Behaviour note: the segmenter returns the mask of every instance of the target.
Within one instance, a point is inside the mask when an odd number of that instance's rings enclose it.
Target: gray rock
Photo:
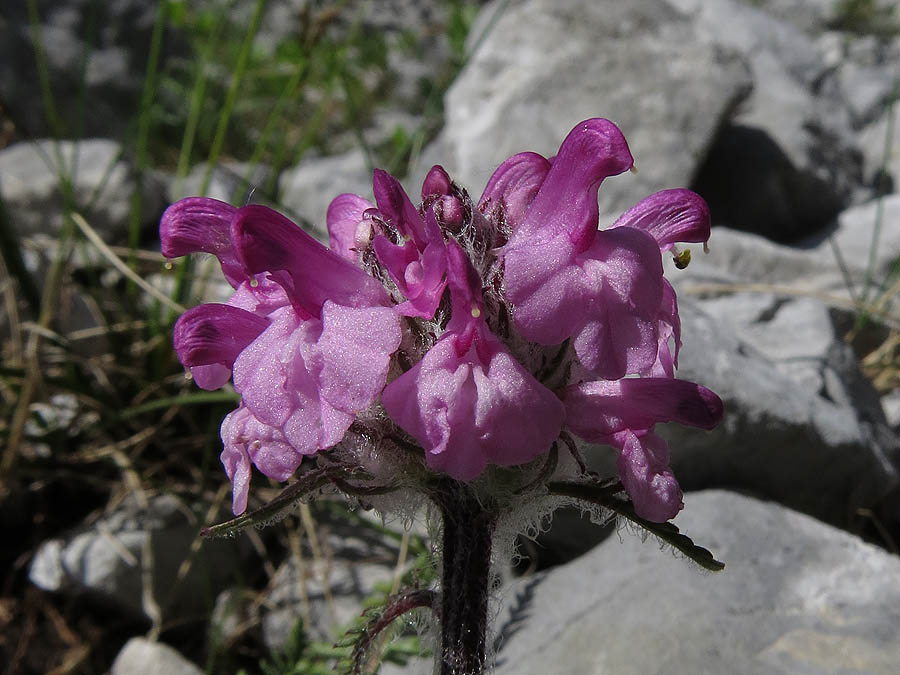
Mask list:
[[[203,671],[172,648],[164,644],[150,641],[144,638],[136,637],[129,640],[118,654],[112,666],[111,675],[202,675]]]
[[[882,406],[884,410],[886,419],[888,423],[895,431],[900,432],[900,389],[896,389],[882,397]]]
[[[62,539],[50,540],[40,546],[32,562],[29,577],[32,583],[45,590],[73,595],[86,593],[126,612],[136,615],[150,615],[154,610],[148,609],[144,596],[144,575],[149,574],[152,598],[165,614],[204,610],[205,589],[222,585],[238,560],[235,543],[222,540],[209,541],[194,559],[186,577],[175,584],[182,563],[188,558],[199,527],[188,518],[178,500],[170,496],[160,496],[150,500],[146,509],[141,509],[133,502],[128,502],[111,514],[100,519],[88,528]]]
[[[124,241],[128,230],[132,195],[137,186],[134,172],[122,156],[122,148],[117,142],[104,139],[91,139],[74,142],[44,140],[33,143],[18,143],[0,151],[0,192],[11,222],[19,236],[45,235],[56,236],[61,229],[64,194],[61,189],[58,173],[62,172],[71,180],[74,205],[107,243],[118,243]],[[142,197],[140,223],[148,229],[156,226],[165,204],[164,185],[157,175],[146,173],[140,186]]]
[[[832,45],[830,50],[834,55],[830,75],[835,82],[826,84],[835,87],[845,101],[854,127],[858,128],[873,121],[885,111],[886,105],[892,96],[896,98],[900,81],[894,65],[900,56],[900,37],[888,42],[871,35],[852,36],[845,33],[831,32],[823,35],[818,42]]]
[[[508,156],[526,149],[553,156],[566,133],[582,119],[599,116],[611,119],[622,128],[635,157],[639,173],[606,180],[600,198],[603,209],[624,209],[654,190],[689,183],[722,120],[746,94],[751,84],[745,63],[732,52],[712,45],[691,21],[661,0],[617,2],[525,0],[511,3],[495,2],[485,7],[471,33],[473,41],[484,34],[479,44],[472,43],[473,55],[445,97],[445,128],[435,143],[426,150],[412,183],[417,185],[431,164],[440,163],[476,197],[495,167]]]
[[[340,193],[356,193],[372,199],[372,170],[363,152],[357,149],[343,154],[329,157],[307,159],[295,168],[282,173],[279,183],[280,204],[285,208],[287,213],[312,234],[327,243],[326,214],[330,201]]]
[[[298,619],[304,619],[304,627],[314,639],[332,640],[341,635],[341,628],[360,615],[364,600],[375,592],[376,583],[392,583],[398,552],[397,546],[374,529],[351,523],[348,519],[317,514],[316,521],[322,555],[317,561],[308,550],[304,552],[302,564],[293,555],[279,569],[271,584],[262,613],[263,640],[270,649],[279,649],[283,646]]]
[[[38,5],[38,19],[42,48],[48,71],[59,130],[47,119],[37,70],[32,28],[25,3],[5,3],[0,21],[4,39],[0,41],[0,96],[8,113],[24,136],[39,137],[59,133],[61,137],[98,136],[118,137],[127,131],[145,75],[151,35],[157,10],[156,4],[140,0],[121,0],[96,5],[86,0],[63,0]],[[163,42],[163,57],[182,48],[170,34]]]
[[[763,10],[782,22],[787,23],[804,32],[817,33],[828,27],[835,19],[838,6],[833,0],[742,0],[743,3]]]
[[[256,594],[252,592],[237,588],[229,588],[220,593],[216,600],[214,608],[210,618],[210,628],[211,642],[217,645],[232,644],[238,640],[248,626],[257,625],[259,621],[259,613],[258,604],[254,601]]]
[[[900,558],[805,516],[776,505],[719,490],[687,495],[685,509],[675,521],[682,530],[728,565],[724,571],[713,575],[700,573],[694,566],[627,532],[608,540],[581,558],[541,575],[520,580],[505,593],[497,630],[496,675],[648,674],[737,673],[741,675],[895,673],[900,654]]]
[[[862,155],[855,146],[844,98],[821,84],[826,73],[819,50],[806,34],[762,11],[735,0],[700,2],[696,0],[669,0],[692,17],[707,40],[739,53],[750,63],[753,79],[753,91],[723,126],[695,180],[695,188],[708,199],[715,222],[762,234],[776,241],[795,241],[824,227],[846,205],[862,181]]]
[[[856,509],[878,504],[898,483],[900,446],[887,425],[877,395],[859,371],[850,348],[836,339],[830,315],[822,303],[810,300],[783,301],[774,297],[740,294],[698,303],[683,297],[680,303],[684,343],[678,377],[702,383],[718,393],[725,403],[725,421],[709,434],[672,425],[663,430],[672,447],[672,466],[682,485],[687,490],[727,485],[761,495],[847,528]]]
[[[54,591],[60,590],[66,582],[66,573],[63,563],[63,556],[64,544],[61,540],[53,539],[43,543],[36,554],[29,570],[29,578],[33,584],[45,590]]]
[[[900,192],[900,102],[895,101],[892,108],[885,110],[879,118],[860,131],[860,143],[864,153],[867,178],[884,192]],[[897,85],[898,99],[900,101],[900,81]]]

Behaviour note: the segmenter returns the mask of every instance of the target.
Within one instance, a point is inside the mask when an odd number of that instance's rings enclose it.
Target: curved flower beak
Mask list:
[[[401,235],[414,241],[418,250],[424,250],[427,244],[427,236],[422,218],[417,210],[398,181],[392,176],[383,170],[375,169],[373,179],[373,189],[377,207],[386,220],[390,221],[397,229]]]
[[[633,165],[634,161],[625,139],[618,127],[607,119],[595,118],[577,124],[564,140],[527,212],[526,216],[514,236],[520,240],[528,239],[534,243],[542,243],[565,231],[577,252],[589,247],[597,230],[598,218],[597,190],[605,178],[628,171]]]
[[[609,228],[630,227],[642,230],[652,235],[663,251],[671,249],[676,242],[691,243],[706,243],[710,235],[710,211],[704,199],[690,190],[680,188],[660,191],[642,200],[619,217]]]
[[[484,213],[494,215],[496,209],[502,210],[495,216],[502,221],[510,231],[515,231],[523,221],[530,206],[547,176],[551,166],[551,162],[537,153],[525,152],[513,156],[504,161],[492,175],[478,203],[478,208]]]
[[[200,252],[210,253],[217,257],[227,280],[236,289],[248,276],[236,258],[231,239],[231,223],[237,212],[236,208],[224,202],[210,198],[190,197],[181,200],[168,207],[161,218],[160,229],[161,251],[166,258],[177,258],[191,253]]]
[[[239,354],[268,327],[270,321],[255,314],[227,304],[209,303],[189,309],[176,322],[173,332],[173,344],[180,361],[186,367],[190,368],[197,385],[204,389],[212,390],[223,386],[230,378],[233,365]]]
[[[250,205],[240,209],[232,222],[231,233],[238,259],[251,274],[267,273],[285,289],[292,303],[304,318],[317,317],[324,302],[328,299],[348,307],[389,305],[389,297],[382,284],[349,260],[325,247],[287,218],[273,210],[261,205]]]
[[[338,196],[330,203],[326,216],[326,223],[329,234],[329,248],[343,257],[356,263],[359,259],[359,251],[368,243],[372,235],[372,224],[366,217],[366,212],[374,207],[369,201],[357,195],[346,193]]]

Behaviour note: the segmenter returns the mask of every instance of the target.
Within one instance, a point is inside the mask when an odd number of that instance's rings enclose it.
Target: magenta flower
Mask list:
[[[501,202],[511,234],[504,251],[506,289],[517,328],[526,338],[545,345],[558,344],[570,337],[583,367],[604,379],[618,379],[628,374],[651,374],[659,356],[660,320],[675,330],[668,299],[665,303],[660,249],[670,248],[675,241],[706,241],[709,235],[709,213],[700,197],[686,190],[659,192],[634,207],[607,230],[598,231],[597,190],[604,179],[632,168],[633,159],[621,131],[606,119],[592,119],[577,125],[564,141],[557,156],[551,162],[530,153],[508,159],[490,181],[483,202]]]
[[[398,317],[383,286],[356,265],[328,249],[272,209],[253,205],[238,210],[213,199],[185,199],[166,210],[161,223],[162,250],[169,256],[198,251],[215,253],[236,291],[227,304],[204,304],[185,313],[175,326],[174,343],[180,359],[204,388],[222,387],[232,372],[235,389],[241,394],[242,406],[223,423],[223,462],[234,485],[234,509],[237,514],[246,509],[250,462],[271,479],[285,481],[307,456],[340,443],[357,414],[375,403],[386,381],[391,356],[402,339]],[[207,240],[198,234],[206,228]]]
[[[682,508],[682,493],[669,467],[669,452],[665,441],[653,432],[655,423],[673,421],[710,430],[722,419],[722,404],[718,397],[706,388],[690,382],[662,377],[583,382],[568,386],[560,393],[565,406],[567,427],[575,434],[591,442],[611,445],[620,451],[618,466],[620,477],[640,516],[652,521],[662,522],[674,516]]]
[[[397,180],[381,170],[374,173],[375,203],[348,193],[336,197],[327,213],[330,249],[323,246],[281,215],[263,206],[234,207],[209,199],[186,199],[169,208],[160,226],[164,253],[170,257],[201,251],[216,255],[235,292],[227,303],[202,305],[186,312],[175,326],[175,348],[201,388],[217,388],[231,379],[242,403],[222,424],[223,463],[234,488],[234,513],[246,510],[252,465],[269,478],[285,482],[305,459],[329,450],[332,463],[356,464],[376,473],[382,465],[398,483],[413,484],[423,476],[443,476],[474,484],[505,470],[531,477],[561,437],[571,449],[570,433],[618,452],[619,478],[639,517],[654,521],[668,521],[682,506],[681,491],[669,467],[668,448],[653,427],[668,420],[709,430],[722,418],[722,401],[705,387],[674,378],[681,338],[675,289],[663,278],[661,254],[681,242],[707,242],[710,216],[703,200],[688,190],[664,190],[641,201],[604,230],[598,230],[597,190],[604,178],[631,169],[634,160],[620,131],[609,120],[591,119],[575,127],[552,160],[533,153],[516,154],[498,167],[476,205],[438,166],[424,180],[421,206],[415,206]]]
[[[563,407],[558,398],[531,375],[487,327],[481,292],[481,279],[457,243],[449,246],[449,281],[452,307],[451,318],[441,336],[420,361],[385,388],[381,401],[391,418],[423,446],[427,465],[460,480],[470,480],[479,475],[489,463],[504,466],[523,464],[547,452],[559,434],[564,415]]]

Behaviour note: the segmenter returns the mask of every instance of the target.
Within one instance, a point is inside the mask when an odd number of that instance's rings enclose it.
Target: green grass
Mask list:
[[[888,0],[839,0],[836,9],[836,15],[831,24],[831,28],[851,33],[863,35],[871,35],[884,39],[889,39],[900,34],[900,11],[895,3]]]
[[[176,260],[171,269],[148,242],[141,189],[133,191],[127,241],[103,242],[87,216],[102,190],[80,195],[72,186],[79,167],[65,163],[57,142],[47,163],[57,167],[64,225],[40,288],[22,262],[37,246],[18,237],[9,211],[0,202],[0,298],[9,328],[0,366],[0,517],[11,544],[0,555],[6,575],[0,623],[4,628],[0,657],[15,674],[64,666],[71,673],[104,672],[128,635],[146,633],[146,627],[108,625],[94,609],[27,591],[27,563],[39,542],[60,534],[127,493],[177,495],[202,525],[227,516],[227,483],[219,461],[218,425],[237,399],[232,389],[204,393],[187,380],[171,346],[171,329],[180,307],[198,303],[203,286],[200,265]],[[453,47],[448,62],[416,84],[416,100],[397,101],[388,66],[389,58],[418,58],[437,35],[389,35],[366,28],[364,11],[375,11],[374,3],[310,2],[299,18],[297,32],[272,45],[256,39],[269,7],[264,0],[249,4],[249,19],[237,18],[226,0],[197,3],[161,0],[156,8],[142,86],[127,120],[123,157],[134,169],[137,187],[156,170],[174,175],[175,192],[183,195],[183,180],[195,166],[204,166],[204,190],[215,168],[229,162],[245,163],[247,181],[233,197],[239,202],[249,190],[278,207],[278,173],[297,164],[309,152],[328,154],[360,146],[372,164],[403,174],[423,145],[440,128],[442,95],[465,60],[464,42],[476,3],[446,0],[448,22],[438,28]],[[259,639],[259,625],[250,625],[229,645],[192,638],[184,651],[211,672],[313,673],[345,657],[347,650],[304,640],[302,632],[281,652],[269,654]],[[34,48],[46,124],[54,139],[78,139],[91,108],[86,80],[80,81],[78,115],[63,116],[45,53]],[[263,598],[268,577],[310,529],[292,517],[255,540],[266,561],[243,584]],[[369,146],[367,128],[378,111],[398,105],[416,116],[414,123]],[[165,607],[150,633],[180,645],[187,631],[206,636],[205,626],[165,614]],[[85,47],[79,68],[84,79],[90,50],[100,29],[101,4],[92,2],[85,5]],[[65,320],[78,296],[86,300],[97,327],[75,330]],[[409,636],[383,648],[385,657],[395,659],[419,651],[417,638]],[[62,425],[52,419],[50,401],[70,401],[73,416]],[[41,24],[36,0],[27,0],[34,45],[40,45]],[[5,141],[26,141],[13,117],[2,116]],[[269,485],[257,476],[253,493],[258,506],[271,491]],[[268,166],[272,179],[261,186],[249,182],[259,166]],[[185,563],[201,564],[203,543]],[[422,543],[409,544],[412,558],[423,554]],[[372,600],[382,602],[388,589],[379,588]],[[82,265],[80,252],[95,262]],[[166,50],[173,40],[184,48]]]

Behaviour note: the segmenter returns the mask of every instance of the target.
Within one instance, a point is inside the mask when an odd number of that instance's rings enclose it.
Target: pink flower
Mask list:
[[[406,300],[397,305],[397,311],[403,315],[422,318],[432,318],[446,286],[446,245],[434,209],[427,209],[423,217],[412,203],[398,181],[384,171],[376,170],[374,174],[374,190],[377,208],[357,195],[343,194],[334,200],[328,210],[328,224],[331,246],[345,255],[350,251],[355,251],[350,256],[353,260],[373,236],[373,226],[381,225],[372,242],[374,252],[401,294]],[[396,244],[391,237],[398,239]]]
[[[489,463],[504,466],[523,464],[547,452],[559,434],[564,414],[560,400],[522,367],[486,325],[479,277],[458,245],[449,246],[449,270],[452,316],[443,334],[418,363],[386,387],[381,401],[389,415],[423,446],[427,465],[460,480],[469,480],[479,475]]]
[[[588,441],[611,445],[620,451],[618,466],[620,477],[639,515],[649,520],[661,522],[673,518],[682,507],[682,493],[669,467],[669,452],[666,442],[652,431],[656,423],[672,421],[704,429],[713,429],[721,419],[723,412],[722,402],[713,392],[697,384],[667,377],[629,378],[614,381],[598,381],[582,382],[565,387],[560,393],[566,412],[566,422],[569,430]]]
[[[259,452],[240,455],[272,479],[285,480],[299,465],[303,457],[338,444],[357,415],[376,401],[386,380],[391,356],[401,341],[399,321],[384,287],[355,264],[328,249],[278,213],[256,204],[236,210],[213,200],[193,199],[174,204],[162,217],[161,236],[164,251],[174,255],[200,249],[217,255],[232,282],[241,284],[228,305],[206,304],[188,311],[177,322],[174,339],[177,354],[206,388],[224,385],[232,371],[235,389],[241,394],[242,407],[223,424],[224,462],[231,470],[230,477],[245,475],[237,469],[235,447],[263,445]],[[234,507],[237,514],[247,506],[243,484],[235,483]],[[205,225],[210,243],[200,236]],[[253,305],[255,313],[235,305]],[[263,302],[271,297],[280,298],[278,302]]]
[[[660,249],[670,248],[674,241],[705,241],[709,233],[708,211],[700,198],[687,190],[660,192],[634,206],[608,230],[598,231],[597,190],[604,179],[632,168],[633,159],[621,131],[607,120],[595,119],[578,124],[564,141],[552,163],[530,152],[508,159],[489,182],[482,204],[501,203],[511,234],[504,251],[506,294],[513,307],[513,321],[524,336],[541,344],[554,345],[571,338],[582,365],[603,379],[617,379],[628,374],[649,374],[658,360],[661,319],[675,332],[670,300],[665,298]]]
[[[639,516],[664,522],[681,508],[681,491],[669,467],[668,448],[653,427],[668,420],[709,430],[722,418],[722,401],[705,387],[674,378],[681,338],[675,289],[663,278],[661,255],[680,242],[706,242],[710,218],[704,201],[688,190],[669,190],[653,194],[627,211],[606,230],[598,231],[597,189],[604,178],[631,169],[633,160],[621,132],[607,119],[581,122],[567,137],[553,160],[529,152],[510,157],[495,171],[477,204],[438,165],[429,172],[422,187],[422,205],[416,207],[396,179],[381,170],[374,173],[375,205],[358,195],[342,194],[333,201],[327,213],[330,248],[326,248],[281,215],[263,206],[232,207],[214,200],[194,198],[175,203],[162,218],[161,237],[167,257],[200,251],[215,254],[235,292],[227,303],[202,305],[186,312],[175,325],[175,349],[200,386],[214,389],[232,379],[242,403],[222,424],[223,463],[234,488],[234,513],[246,509],[252,465],[272,479],[286,481],[306,458],[329,449],[335,462],[371,467],[390,453],[390,471],[413,477],[425,470],[463,481],[481,480],[488,466],[517,467],[541,459],[565,433],[612,446],[619,454],[619,477]],[[399,449],[413,446],[422,451],[412,456]],[[346,433],[356,423],[352,441]]]

